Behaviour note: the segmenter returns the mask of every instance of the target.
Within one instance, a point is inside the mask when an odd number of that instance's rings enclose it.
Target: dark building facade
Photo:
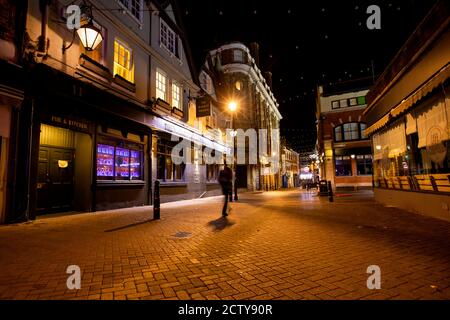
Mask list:
[[[194,198],[205,193],[207,169],[204,164],[189,163],[178,165],[172,162],[171,148],[182,138],[192,142],[199,142],[222,151],[226,150],[224,143],[194,127],[196,102],[200,87],[176,6],[169,1],[163,3],[137,1],[116,1],[117,11],[92,10],[98,14],[91,18],[103,41],[91,52],[65,24],[65,3],[61,1],[12,1],[2,0],[1,4],[10,9],[11,15],[1,16],[0,49],[0,63],[2,71],[0,80],[0,224],[35,219],[37,215],[58,212],[87,212],[152,204],[154,180],[161,181],[161,201]],[[131,5],[141,4],[140,11],[132,10]],[[96,10],[99,2],[86,2]],[[103,6],[110,5],[111,1],[104,1]],[[219,185],[215,179],[210,185]]]

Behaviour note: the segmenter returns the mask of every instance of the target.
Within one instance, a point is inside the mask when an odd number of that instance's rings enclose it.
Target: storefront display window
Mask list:
[[[351,156],[336,156],[335,159],[335,164],[336,176],[352,176],[351,160]]]
[[[212,182],[218,181],[219,169],[219,165],[217,164],[212,164],[210,165],[206,165],[207,175],[207,181]]]
[[[450,170],[450,145],[447,116],[449,109],[445,104],[443,98],[432,98],[410,112],[393,124],[373,135],[374,163],[374,176],[375,186],[379,187],[397,189],[404,189],[417,191],[450,192],[450,181],[448,177]]]
[[[132,147],[123,147],[115,146],[113,142],[106,144],[97,144],[97,179],[100,180],[123,181],[136,180],[142,180],[142,158],[143,154],[142,150],[134,150]],[[135,146],[136,149],[140,148],[139,146]]]
[[[357,170],[357,174],[360,175],[371,175],[373,170],[372,159],[372,155],[358,155],[356,156]]]
[[[179,164],[175,164],[172,157],[172,149],[176,142],[168,141],[164,140],[160,140],[158,144],[157,153],[157,179],[166,182],[180,182],[184,181],[184,177],[185,169],[186,165],[183,163]],[[181,161],[176,161],[177,163]],[[182,155],[179,156],[182,157]]]

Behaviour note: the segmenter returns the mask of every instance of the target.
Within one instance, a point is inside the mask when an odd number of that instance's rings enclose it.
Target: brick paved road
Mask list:
[[[335,198],[334,203],[297,191],[279,191],[260,194],[242,194],[239,203],[233,203],[233,211],[227,220],[219,218],[221,198],[211,198],[163,205],[161,221],[149,221],[149,207],[41,219],[27,224],[0,226],[0,299],[342,299],[450,299],[450,224],[376,204],[366,194]],[[66,290],[66,267],[72,264],[80,265],[82,272],[81,290]],[[366,268],[374,264],[379,265],[382,273],[382,290],[368,290]]]

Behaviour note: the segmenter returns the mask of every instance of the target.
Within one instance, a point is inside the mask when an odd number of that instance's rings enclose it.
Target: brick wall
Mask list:
[[[323,131],[324,139],[329,139],[333,138],[333,134],[334,126],[338,126],[342,123],[351,122],[362,122],[362,116],[363,108],[358,110],[354,110],[341,112],[333,112],[324,114],[325,119],[323,121]]]

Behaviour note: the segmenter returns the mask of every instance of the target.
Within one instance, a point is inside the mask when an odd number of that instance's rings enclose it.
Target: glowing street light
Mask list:
[[[228,109],[233,112],[237,110],[237,103],[233,101],[232,101],[228,103]]]

